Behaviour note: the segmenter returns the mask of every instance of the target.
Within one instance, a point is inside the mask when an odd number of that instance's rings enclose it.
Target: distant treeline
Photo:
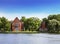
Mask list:
[[[40,33],[39,29],[41,25],[41,22],[46,22],[46,26],[48,30],[47,32],[58,33],[60,32],[60,14],[55,14],[57,15],[50,15],[46,18],[43,18],[41,21],[39,18],[35,17],[26,18],[25,16],[22,16],[20,20],[24,23],[24,27],[23,31],[28,31],[26,30],[31,31],[39,31]],[[11,31],[11,22],[13,21],[10,21],[4,17],[0,17],[0,32],[9,31]]]

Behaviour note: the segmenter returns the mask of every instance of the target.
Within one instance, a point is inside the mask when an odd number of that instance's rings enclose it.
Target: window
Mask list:
[[[19,24],[17,22],[15,25],[15,28],[18,28]]]

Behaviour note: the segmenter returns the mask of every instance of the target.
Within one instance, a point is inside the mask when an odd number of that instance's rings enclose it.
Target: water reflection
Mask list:
[[[0,44],[60,44],[60,35],[56,35],[52,34],[53,35],[49,34],[44,34],[40,33],[42,34],[0,34]]]

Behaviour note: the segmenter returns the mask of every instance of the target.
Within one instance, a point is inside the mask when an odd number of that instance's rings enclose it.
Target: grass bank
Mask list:
[[[7,31],[5,32],[0,32],[0,33],[7,34],[35,34],[40,32],[34,31]]]

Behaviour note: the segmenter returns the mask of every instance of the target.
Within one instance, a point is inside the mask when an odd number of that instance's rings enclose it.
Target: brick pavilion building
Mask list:
[[[18,18],[17,16],[11,24],[11,27],[12,31],[22,31],[23,29],[23,22],[22,21],[18,19]]]

